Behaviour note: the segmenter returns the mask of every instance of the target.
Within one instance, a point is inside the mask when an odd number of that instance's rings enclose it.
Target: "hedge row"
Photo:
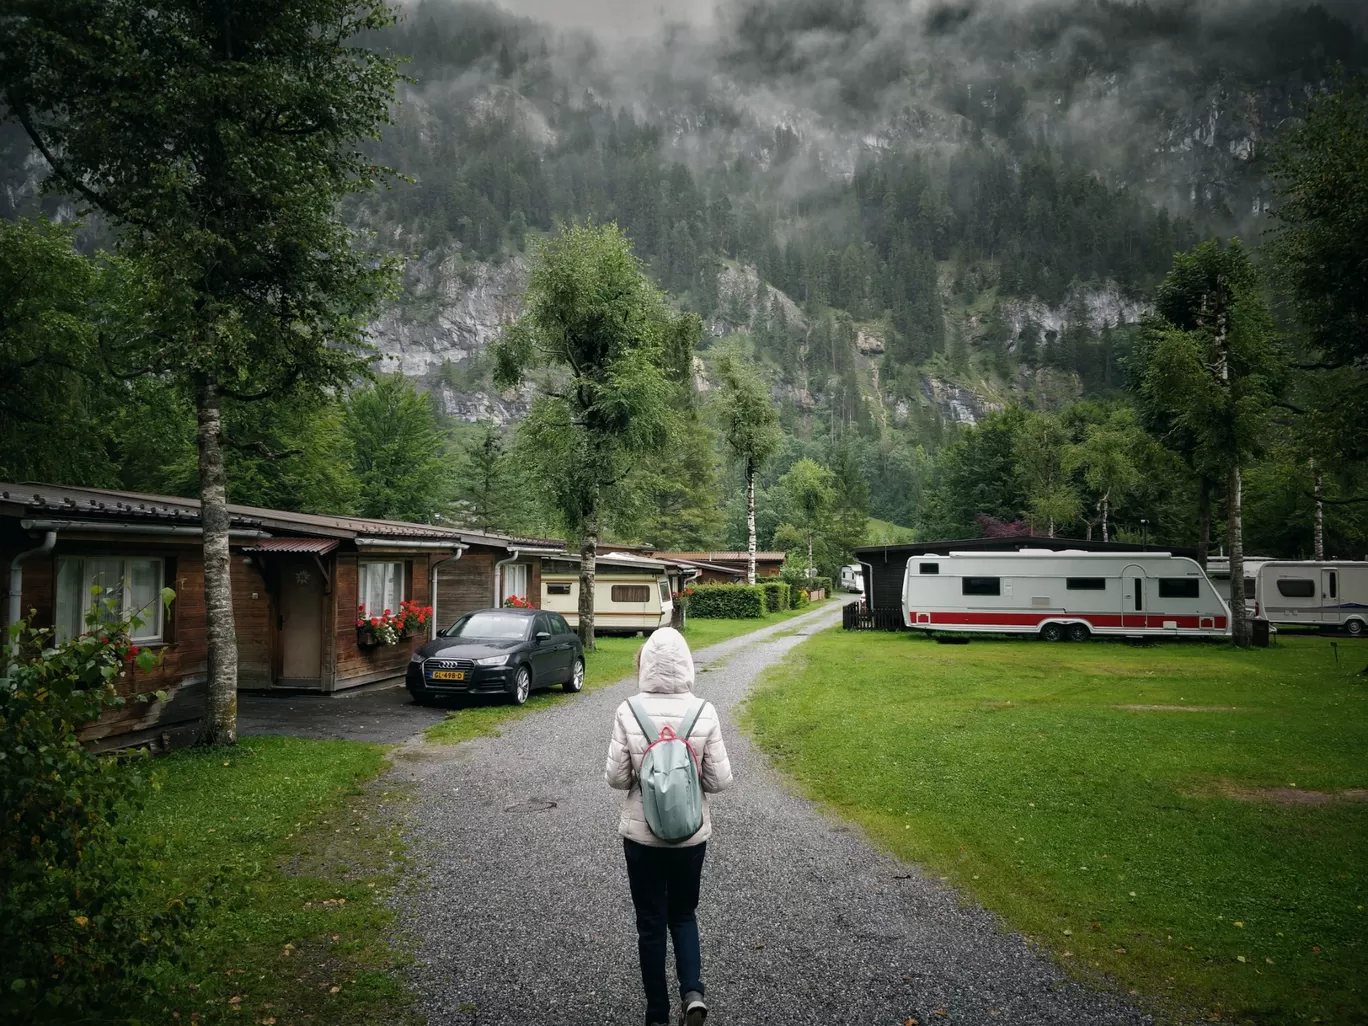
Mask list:
[[[818,590],[823,591],[828,595],[833,594],[833,582],[831,577],[810,577],[808,586],[809,590],[816,591]]]
[[[779,580],[767,580],[758,585],[764,589],[766,597],[766,607],[769,612],[777,612],[789,609],[791,592],[790,585],[786,582]]]
[[[740,584],[714,584],[697,587],[689,602],[689,615],[693,617],[731,619],[763,618],[766,614],[766,592],[764,586],[758,585],[753,586]]]
[[[804,608],[809,604],[810,600],[807,592],[801,589],[793,589],[791,592],[791,608],[796,609]]]

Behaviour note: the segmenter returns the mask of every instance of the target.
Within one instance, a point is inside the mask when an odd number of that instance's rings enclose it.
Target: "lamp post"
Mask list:
[[[1147,550],[1147,537],[1148,519],[1142,518],[1140,522],[1142,529],[1142,550]]]

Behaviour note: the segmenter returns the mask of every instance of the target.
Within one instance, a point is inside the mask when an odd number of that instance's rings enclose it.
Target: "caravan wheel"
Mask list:
[[[1055,642],[1063,640],[1065,634],[1063,625],[1056,623],[1048,623],[1041,628],[1040,637],[1046,641]]]
[[[1068,640],[1076,642],[1084,642],[1090,639],[1090,631],[1087,625],[1082,623],[1076,623],[1070,625],[1067,632]]]
[[[1346,622],[1345,629],[1350,636],[1358,637],[1363,636],[1366,630],[1364,622],[1356,619],[1351,619]]]

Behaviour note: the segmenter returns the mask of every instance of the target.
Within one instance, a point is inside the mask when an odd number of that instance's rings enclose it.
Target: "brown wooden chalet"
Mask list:
[[[748,567],[748,555],[745,551],[707,552],[684,552],[649,550],[648,554],[654,558],[686,563],[696,566],[700,571],[698,582],[703,583],[732,583],[745,581]],[[757,551],[756,556],[756,577],[778,577],[785,559],[785,553]]]
[[[302,689],[328,693],[402,678],[414,647],[467,611],[499,604],[510,595],[539,595],[541,556],[562,550],[561,542],[509,537],[448,527],[353,517],[313,515],[230,505],[233,599],[241,689]],[[64,486],[0,483],[0,558],[11,569],[5,580],[7,623],[17,616],[56,630],[59,639],[82,631],[94,583],[116,596],[126,612],[139,611],[145,622],[135,633],[138,646],[159,650],[159,666],[147,673],[134,671],[124,685],[130,694],[166,691],[165,702],[131,703],[86,729],[86,737],[96,746],[109,748],[148,744],[162,749],[194,739],[205,702],[206,639],[199,503],[190,499]],[[372,643],[356,622],[406,601],[435,608],[425,632],[390,645]],[[177,593],[168,611],[157,598],[164,585]]]

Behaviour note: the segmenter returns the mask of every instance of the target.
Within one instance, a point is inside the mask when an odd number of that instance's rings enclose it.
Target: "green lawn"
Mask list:
[[[394,917],[381,897],[392,884],[401,850],[381,807],[362,787],[384,768],[385,751],[377,745],[255,736],[230,749],[187,749],[157,761],[154,768],[165,774],[163,784],[130,825],[133,831],[165,844],[160,857],[177,883],[171,893],[218,878],[221,901],[204,910],[189,949],[188,966],[166,971],[176,996],[160,1021],[302,1024],[418,1023],[408,994],[391,971],[400,957],[386,939]]]
[[[812,638],[762,682],[746,708],[746,727],[808,794],[862,825],[875,843],[948,879],[1084,974],[1101,972],[1173,1009],[1197,1009],[1204,1018],[1265,1024],[1368,1021],[1368,794],[1343,794],[1368,787],[1368,680],[1355,674],[1368,660],[1368,644],[1339,640],[1340,665],[1325,638],[1284,638],[1276,648],[1241,652],[1216,644],[1049,644],[1032,640],[975,640],[967,645],[941,645],[918,634],[847,634],[835,629]]]
[[[558,686],[533,693],[524,707],[514,706],[499,697],[471,699],[450,710],[446,719],[427,728],[423,735],[429,742],[451,744],[482,736],[498,736],[502,725],[556,703],[574,699]],[[586,655],[586,691],[618,681],[634,673],[636,652],[645,641],[639,637],[602,637],[596,639],[596,649]],[[692,649],[699,649],[791,618],[818,608],[824,603],[813,603],[801,610],[771,614],[763,619],[690,619],[684,634]]]

